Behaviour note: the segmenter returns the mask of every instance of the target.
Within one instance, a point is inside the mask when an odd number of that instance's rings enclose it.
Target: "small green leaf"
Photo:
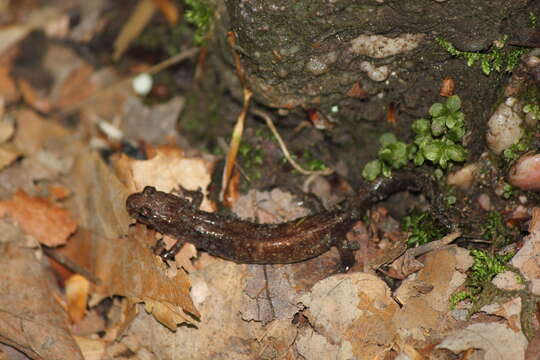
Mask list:
[[[382,147],[384,147],[388,146],[388,145],[396,142],[397,140],[396,136],[392,133],[389,132],[382,134],[379,139],[379,141]]]
[[[443,104],[439,103],[435,103],[430,107],[429,112],[432,117],[437,117],[442,116],[445,114],[446,110],[445,106]]]
[[[457,200],[456,196],[450,195],[448,196],[447,196],[445,200],[446,200],[447,205],[454,205],[457,201]]]
[[[362,170],[362,175],[366,180],[371,181],[375,180],[381,173],[381,161],[377,160],[375,160],[368,162],[364,167],[363,172]]]
[[[447,153],[443,148],[443,150],[440,157],[438,161],[439,165],[442,169],[446,169],[446,168],[448,165],[449,158]]]
[[[454,95],[452,96],[451,96],[447,99],[446,106],[451,112],[457,112],[461,107],[461,101],[458,95]]]
[[[466,160],[467,152],[463,147],[456,144],[452,144],[454,145],[448,145],[446,149],[446,153],[449,159],[450,159],[457,162],[462,162]]]
[[[461,142],[464,135],[465,135],[465,131],[464,127],[459,126],[461,127],[456,127],[450,130],[448,134],[449,136],[452,140],[457,142]]]
[[[431,126],[431,131],[434,136],[439,136],[443,134],[445,132],[446,128],[445,124],[446,120],[446,117],[437,117],[433,119]]]
[[[430,124],[429,120],[421,118],[413,122],[411,126],[411,128],[416,134],[421,135],[429,135],[430,133]]]
[[[425,145],[425,144],[430,142],[433,141],[433,138],[429,135],[425,136],[417,136],[415,137],[414,142],[419,148],[423,148]]]
[[[415,156],[413,161],[416,166],[420,166],[424,164],[425,158],[421,152],[417,152]]]
[[[426,144],[422,149],[423,152],[425,157],[429,160],[435,163],[438,162],[441,157],[443,150],[443,146],[442,142],[438,140],[435,140],[431,142]]]
[[[446,119],[445,124],[448,129],[452,129],[453,128],[458,124],[458,120],[457,119],[456,114],[450,114],[450,115],[446,117]]]
[[[485,75],[489,75],[491,71],[491,68],[489,63],[490,62],[485,59],[482,59],[481,64],[482,71],[483,71]]]
[[[385,177],[390,178],[392,176],[392,172],[391,168],[387,165],[383,163],[382,164],[382,175]]]
[[[402,167],[407,164],[408,156],[408,146],[403,142],[398,142],[387,145],[388,146],[380,150],[378,154],[379,159],[393,168],[397,169]]]

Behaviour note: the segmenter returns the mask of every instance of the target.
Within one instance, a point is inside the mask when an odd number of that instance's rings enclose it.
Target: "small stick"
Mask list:
[[[303,169],[291,156],[288,150],[286,145],[282,139],[268,114],[262,111],[257,109],[253,109],[252,112],[256,115],[264,119],[267,125],[270,129],[278,142],[283,153],[288,162],[292,165],[294,169],[305,175],[330,175],[333,171],[332,169],[328,168],[324,170],[316,171],[312,171]]]

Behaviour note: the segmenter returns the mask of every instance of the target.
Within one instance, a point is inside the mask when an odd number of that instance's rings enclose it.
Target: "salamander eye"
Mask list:
[[[151,209],[147,206],[143,206],[138,210],[138,214],[140,218],[145,219],[150,219],[153,215],[153,213]]]
[[[156,189],[154,187],[150,186],[145,186],[145,188],[143,190],[143,194],[148,195],[152,195],[156,193]]]

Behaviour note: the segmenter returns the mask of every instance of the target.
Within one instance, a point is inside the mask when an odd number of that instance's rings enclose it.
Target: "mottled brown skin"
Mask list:
[[[343,272],[347,270],[354,264],[353,250],[358,250],[358,244],[347,241],[345,235],[372,205],[397,192],[405,190],[417,191],[432,188],[431,182],[415,173],[406,173],[397,177],[377,182],[359,194],[357,198],[344,208],[336,211],[326,211],[284,223],[274,224],[260,224],[198,210],[202,194],[195,192],[187,192],[191,200],[160,191],[148,186],[141,192],[130,195],[125,205],[131,217],[161,233],[174,237],[179,241],[174,247],[175,252],[185,242],[189,242],[213,255],[241,263],[271,264],[300,262],[320,255],[335,246],[341,255]]]

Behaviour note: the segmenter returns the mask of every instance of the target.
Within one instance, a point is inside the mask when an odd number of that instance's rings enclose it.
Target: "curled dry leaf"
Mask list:
[[[0,308],[0,342],[14,347],[23,352],[33,359],[78,360],[83,359],[79,349],[69,331],[67,315],[60,306],[53,295],[57,289],[53,278],[37,260],[32,249],[20,247],[14,241],[0,244]],[[19,232],[19,240],[13,239],[11,240],[23,241]]]
[[[30,196],[23,191],[18,190],[11,200],[5,200],[0,202],[0,216],[10,214],[19,225],[24,232],[32,236],[42,244],[52,247],[65,244],[68,237],[77,229],[77,224],[72,218],[68,211],[57,206],[44,199]]]
[[[178,323],[192,323],[193,319],[189,314],[199,317],[199,313],[193,305],[189,293],[190,283],[184,271],[177,271],[173,277],[167,276],[167,268],[160,258],[153,255],[150,249],[143,246],[148,240],[140,238],[147,237],[154,238],[154,232],[148,230],[142,226],[136,226],[128,236],[116,239],[109,239],[97,236],[81,229],[77,233],[66,247],[58,251],[67,256],[100,279],[101,283],[95,288],[95,292],[107,296],[119,295],[127,297],[132,305],[144,301],[147,310],[152,312],[156,319],[174,331]]]
[[[532,211],[532,218],[529,227],[529,235],[524,238],[524,244],[510,262],[510,264],[518,269],[528,282],[528,286],[531,292],[536,295],[540,295],[540,266],[538,262],[538,259],[540,255],[540,208],[536,207]]]
[[[483,351],[484,353],[483,359],[497,360],[516,359],[523,359],[524,357],[527,344],[527,340],[522,332],[516,332],[502,323],[478,323],[467,326],[466,328],[454,332],[443,340],[437,347],[447,349],[455,353],[458,353],[472,349],[476,352]]]
[[[90,287],[90,283],[87,279],[82,276],[78,274],[74,274],[67,279],[65,283],[65,287],[68,306],[68,313],[72,322],[76,324],[81,321],[86,311],[87,301]]]
[[[345,358],[382,359],[388,353],[396,335],[396,328],[392,320],[399,307],[392,298],[390,290],[384,282],[374,275],[362,273],[353,273],[333,276],[318,282],[309,293],[299,297],[297,301],[302,303],[308,308],[304,313],[315,330],[315,335],[310,327],[304,329],[297,339],[299,352],[306,358],[336,358],[341,355]],[[320,344],[328,344],[322,348]]]
[[[145,186],[150,185],[161,191],[169,192],[179,188],[181,186],[188,190],[197,190],[199,187],[204,193],[211,180],[211,171],[214,163],[212,158],[198,157],[187,157],[183,156],[178,152],[165,152],[158,149],[155,156],[148,160],[135,160],[124,157],[119,158],[117,163],[115,164],[121,172],[120,177],[123,178],[128,185],[130,192],[142,191]],[[201,206],[203,210],[210,211],[215,207],[205,198]]]
[[[442,82],[441,85],[440,92],[440,96],[446,97],[450,97],[454,94],[455,84],[454,80],[450,77],[445,77]]]

